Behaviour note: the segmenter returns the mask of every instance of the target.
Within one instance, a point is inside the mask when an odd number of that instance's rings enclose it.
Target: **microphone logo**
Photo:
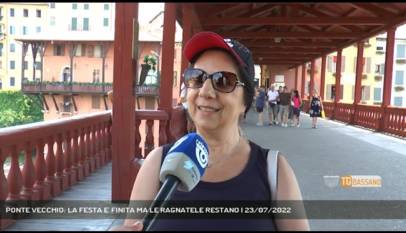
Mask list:
[[[196,140],[196,153],[197,161],[199,162],[200,166],[204,168],[207,167],[208,163],[208,152],[206,148],[203,143],[199,140]]]

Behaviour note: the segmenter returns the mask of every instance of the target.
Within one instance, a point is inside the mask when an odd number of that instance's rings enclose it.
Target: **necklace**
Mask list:
[[[234,156],[234,152],[240,143],[241,137],[241,135],[238,140],[238,141],[229,155],[225,157],[221,156],[223,158],[218,160],[219,161],[214,161],[209,159],[208,163],[207,168],[210,168],[214,166],[212,165],[217,165],[221,164],[225,161],[227,161],[232,157]]]

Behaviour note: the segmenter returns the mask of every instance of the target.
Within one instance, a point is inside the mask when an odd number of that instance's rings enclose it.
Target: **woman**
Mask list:
[[[185,57],[190,61],[191,65],[184,73],[185,84],[188,88],[187,95],[188,110],[196,128],[196,132],[204,138],[209,147],[209,161],[208,166],[200,182],[191,192],[185,192],[175,191],[172,200],[256,200],[271,201],[270,196],[266,168],[266,150],[241,136],[239,123],[243,116],[250,108],[254,95],[253,79],[254,75],[254,67],[250,51],[244,46],[233,40],[225,40],[220,36],[211,32],[200,32],[191,38],[184,48]],[[192,221],[179,219],[157,219],[151,230],[230,230],[235,229],[266,230],[309,230],[308,220],[304,219],[278,219],[274,220],[270,219],[238,219],[234,220],[202,219]],[[159,177],[160,165],[169,145],[155,149],[148,155],[141,168],[135,181],[130,200],[153,200],[160,188]],[[301,194],[293,171],[284,157],[280,156],[278,166],[278,179],[277,200],[301,200]],[[128,218],[119,230],[139,230],[143,228],[141,221]]]
[[[323,109],[323,106],[321,98],[318,94],[317,90],[315,89],[313,89],[312,98],[311,96],[310,104],[310,108],[309,112],[310,116],[312,119],[312,128],[317,128],[317,118],[320,117],[321,117],[321,113]]]
[[[292,100],[293,104],[292,106],[293,112],[293,125],[297,127],[300,127],[300,113],[301,99],[298,90],[293,90]]]
[[[266,95],[263,87],[261,85],[256,91],[256,110],[258,114],[258,121],[256,125],[259,126],[263,126],[263,110],[265,105],[265,101]]]

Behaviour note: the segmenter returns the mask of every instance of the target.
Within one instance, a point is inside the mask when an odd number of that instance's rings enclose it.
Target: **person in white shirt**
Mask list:
[[[267,94],[268,95],[269,113],[269,125],[276,124],[278,124],[277,119],[278,114],[277,109],[277,99],[279,95],[278,91],[276,91],[273,85],[270,88],[270,89]]]

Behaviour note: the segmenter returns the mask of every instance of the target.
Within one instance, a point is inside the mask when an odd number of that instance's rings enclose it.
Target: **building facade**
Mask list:
[[[22,62],[21,55],[23,51],[21,42],[14,39],[18,37],[28,35],[37,35],[43,32],[47,21],[48,4],[44,3],[0,3],[0,84],[0,90],[20,90],[22,78],[21,79],[20,72],[21,68],[24,68],[26,74],[31,74],[41,66],[40,62],[38,60],[34,61],[32,58],[32,47],[27,48],[28,59]]]

